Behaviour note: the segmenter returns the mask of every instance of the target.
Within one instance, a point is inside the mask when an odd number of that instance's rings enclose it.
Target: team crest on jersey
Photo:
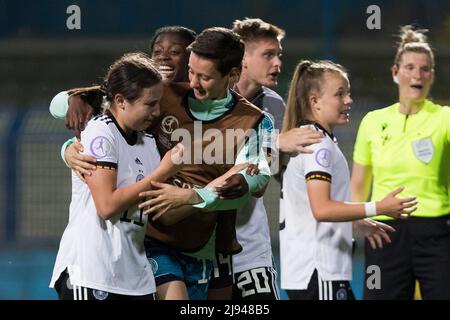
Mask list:
[[[336,293],[336,299],[339,300],[348,300],[348,297],[347,292],[345,288],[340,288]]]
[[[153,274],[157,274],[156,273],[158,269],[158,264],[156,260],[152,258],[148,258],[149,263],[150,263]]]
[[[109,154],[112,148],[112,144],[110,142],[106,137],[102,136],[97,136],[97,137],[93,139],[90,145],[90,150],[92,154],[93,155],[98,159],[99,159],[103,158]]]
[[[94,289],[93,292],[94,297],[98,300],[103,300],[107,299],[108,295],[108,292],[100,290],[98,290]]]
[[[178,127],[179,129],[179,123],[178,119],[174,116],[170,115],[163,118],[161,122],[161,128],[163,132],[167,134],[172,134]]]
[[[317,163],[323,167],[327,168],[330,166],[331,158],[331,154],[329,150],[325,148],[321,148],[316,154],[315,159]]]
[[[431,138],[425,138],[423,139],[417,140],[412,142],[412,147],[416,158],[423,162],[427,164],[430,163],[433,157],[434,153],[434,148],[433,143]]]

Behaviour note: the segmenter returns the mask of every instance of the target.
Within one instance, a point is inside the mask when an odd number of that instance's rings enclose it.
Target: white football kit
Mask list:
[[[352,222],[317,222],[312,213],[307,191],[307,181],[314,179],[329,181],[331,185],[331,192],[330,199],[338,201],[350,201],[350,179],[347,161],[338,146],[334,137],[326,132],[323,128],[316,124],[310,126],[324,133],[325,137],[321,142],[310,146],[314,153],[310,154],[302,154],[291,158],[283,175],[282,190],[282,196],[280,200],[280,250],[281,272],[281,288],[289,290],[306,290],[315,269],[317,269],[319,279],[326,281],[351,280],[352,274]]]
[[[72,200],[70,206],[69,222],[62,237],[51,280],[50,287],[53,287],[63,271],[67,269],[72,285],[105,291],[117,294],[137,296],[150,294],[156,291],[153,273],[144,251],[144,239],[147,221],[147,217],[135,206],[108,220],[104,220],[98,215],[90,189],[76,174],[72,173]],[[81,142],[84,148],[84,153],[97,159],[97,170],[117,170],[117,187],[121,188],[133,184],[142,179],[156,169],[160,161],[160,157],[153,137],[142,132],[136,134],[132,136],[126,135],[117,124],[111,113],[107,112],[90,120],[86,128],[81,134]]]

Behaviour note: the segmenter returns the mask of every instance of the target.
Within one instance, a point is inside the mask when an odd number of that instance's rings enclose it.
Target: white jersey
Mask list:
[[[326,131],[316,124],[312,127],[319,131],[323,131],[325,137],[321,142],[308,147],[315,152],[311,154],[301,154],[295,157],[291,158],[283,175],[282,188],[282,196],[280,200],[280,250],[281,272],[281,285],[282,289],[299,290],[305,290],[315,269],[317,269],[320,279],[324,281],[351,280],[352,274],[352,222],[317,222],[312,213],[306,187],[306,181],[314,178],[331,182],[331,192],[330,199],[338,201],[349,201],[350,197],[349,181],[350,181],[348,165],[346,159],[337,145],[334,137],[329,135]]]
[[[240,208],[237,213],[236,230],[237,239],[243,248],[241,252],[233,256],[233,271],[237,273],[260,267],[273,267],[273,260],[269,226],[268,222],[267,213],[264,205],[263,198],[256,198],[252,197],[243,208]],[[252,103],[264,111],[266,116],[263,126],[264,134],[268,137],[270,137],[274,129],[280,129],[285,108],[284,100],[274,91],[263,86],[250,101]],[[271,142],[264,138],[263,145],[264,148],[271,148]]]
[[[143,215],[137,207],[130,208],[121,215],[117,215],[108,220],[104,220],[98,215],[91,192],[88,186],[72,172],[72,200],[70,206],[70,212],[69,221],[62,237],[50,285],[52,288],[62,272],[67,268],[72,285],[75,285],[122,295],[146,295],[156,292],[154,277],[144,249],[144,239],[147,221],[147,216]],[[106,169],[117,170],[117,187],[121,188],[135,183],[156,169],[160,161],[160,157],[153,137],[144,133],[139,133],[133,137],[127,136],[120,128],[111,114],[107,113],[90,120],[86,128],[81,134],[81,141],[83,145],[85,154],[94,156],[97,160],[97,170],[102,170]],[[98,168],[102,165],[104,169]]]
[[[240,208],[237,213],[236,228],[237,239],[243,249],[240,253],[233,255],[233,271],[236,273],[259,267],[273,267],[269,225],[266,210],[263,202],[263,198],[257,198],[251,197],[244,207]]]

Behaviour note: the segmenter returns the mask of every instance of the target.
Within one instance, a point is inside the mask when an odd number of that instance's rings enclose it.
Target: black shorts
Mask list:
[[[216,251],[215,258],[213,262],[213,268],[211,272],[210,282],[209,285],[209,289],[219,289],[228,287],[233,285],[233,269],[232,254],[226,254],[220,253]]]
[[[243,272],[235,273],[234,275],[233,296],[233,300],[279,300],[279,295],[276,283],[277,274],[274,268],[270,267],[258,267]]]
[[[154,300],[154,294],[152,294],[141,296],[135,296],[123,295],[117,294],[95,289],[85,288],[87,287],[74,286],[71,284],[68,272],[66,270],[62,272],[59,278],[55,284],[55,289],[57,293],[60,300]]]
[[[409,300],[414,298],[415,281],[418,280],[420,287],[422,299],[450,299],[450,215],[439,218],[425,218],[411,217],[405,220],[382,221],[395,228],[396,232],[390,233],[392,243],[383,245],[383,249],[372,250],[368,242],[365,243],[365,262],[366,278],[364,282],[364,299],[398,299]],[[379,285],[375,281],[375,270],[379,270]]]
[[[349,281],[327,281],[319,280],[317,270],[315,270],[313,274],[306,290],[286,290],[290,300],[356,300],[354,295]]]

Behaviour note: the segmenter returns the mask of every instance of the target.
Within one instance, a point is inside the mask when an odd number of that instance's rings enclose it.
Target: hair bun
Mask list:
[[[429,31],[426,29],[422,29],[414,30],[412,25],[406,25],[402,27],[401,26],[399,38],[400,36],[400,47],[404,47],[407,43],[412,43],[416,42],[421,43],[427,43],[427,36],[424,34]]]

